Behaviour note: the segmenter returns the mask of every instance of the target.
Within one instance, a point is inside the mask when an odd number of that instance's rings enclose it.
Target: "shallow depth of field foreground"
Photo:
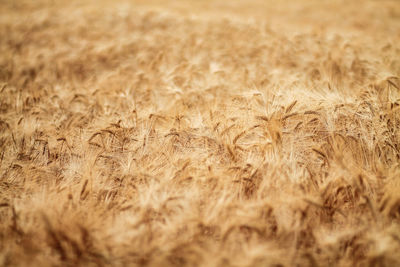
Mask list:
[[[0,9],[0,266],[350,266],[400,266],[400,2],[386,0],[315,1],[207,0],[45,1],[1,0]]]

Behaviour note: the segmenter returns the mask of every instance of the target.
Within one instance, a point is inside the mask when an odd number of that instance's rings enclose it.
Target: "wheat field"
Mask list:
[[[400,2],[385,0],[299,0],[264,1],[258,0],[194,0],[46,1],[0,0],[0,266],[400,266]]]

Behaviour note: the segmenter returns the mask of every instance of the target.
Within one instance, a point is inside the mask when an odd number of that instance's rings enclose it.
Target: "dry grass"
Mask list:
[[[94,1],[23,1],[1,0],[0,8],[0,265],[71,266],[105,265],[182,266],[400,266],[400,5],[398,1],[256,1]]]

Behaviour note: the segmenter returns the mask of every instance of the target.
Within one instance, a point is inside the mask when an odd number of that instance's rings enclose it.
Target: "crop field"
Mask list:
[[[400,266],[400,2],[395,0],[280,0],[196,0],[97,0],[36,0],[0,0],[0,266],[359,266]]]

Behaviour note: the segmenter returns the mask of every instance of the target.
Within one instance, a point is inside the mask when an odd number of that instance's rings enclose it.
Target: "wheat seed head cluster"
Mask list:
[[[400,266],[400,2],[387,0],[280,1],[242,0],[185,0],[55,1],[1,0],[0,5],[0,266]]]

